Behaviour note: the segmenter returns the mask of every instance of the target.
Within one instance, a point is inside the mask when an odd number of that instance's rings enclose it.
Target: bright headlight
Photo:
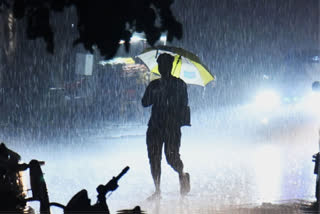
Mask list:
[[[264,91],[260,93],[256,96],[255,102],[257,106],[261,108],[265,108],[270,109],[275,107],[280,104],[280,98],[278,94],[276,92],[272,91]]]
[[[303,103],[304,104],[303,108],[307,110],[317,114],[318,116],[320,112],[320,93],[316,92],[312,92],[307,96]]]

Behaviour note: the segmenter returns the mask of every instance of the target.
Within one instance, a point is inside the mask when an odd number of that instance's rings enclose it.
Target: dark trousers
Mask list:
[[[181,137],[181,131],[179,126],[175,127],[165,128],[156,128],[149,125],[147,132],[147,147],[149,160],[151,169],[151,173],[156,187],[156,191],[160,190],[161,163],[162,155],[162,148],[164,144],[164,150],[166,158],[168,163],[175,171],[179,173],[179,176],[183,171],[183,163],[180,157],[180,153],[179,153]]]

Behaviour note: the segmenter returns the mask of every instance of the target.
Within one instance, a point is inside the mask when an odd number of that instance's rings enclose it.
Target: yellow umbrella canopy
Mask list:
[[[148,68],[152,73],[160,74],[158,70],[158,65],[156,61],[158,56],[162,53],[167,53],[173,55],[175,59],[174,58],[173,66],[171,74],[176,77],[180,78],[189,84],[194,84],[204,86],[211,81],[215,80],[215,78],[203,64],[201,63],[199,58],[195,55],[181,48],[166,46],[158,46],[158,47],[146,49],[143,53],[137,56]]]

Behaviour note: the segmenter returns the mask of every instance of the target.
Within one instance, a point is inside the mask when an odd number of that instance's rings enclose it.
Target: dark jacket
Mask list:
[[[148,125],[155,127],[164,128],[172,126],[179,127],[183,125],[181,121],[182,120],[181,115],[182,109],[188,106],[188,100],[187,87],[186,83],[182,80],[178,78],[171,76],[170,78],[162,79],[164,78],[154,80],[148,85],[145,91],[144,95],[142,99],[142,105],[145,107],[152,105],[152,111],[150,119]]]

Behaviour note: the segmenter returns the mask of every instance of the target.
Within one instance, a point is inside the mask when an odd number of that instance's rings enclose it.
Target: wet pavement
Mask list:
[[[267,210],[268,203],[277,204],[295,203],[297,201],[311,202],[315,200],[314,193],[316,177],[313,173],[312,155],[318,152],[318,126],[316,121],[311,118],[266,125],[250,121],[246,114],[240,111],[219,111],[212,115],[212,119],[206,119],[208,115],[195,113],[193,117],[193,127],[182,127],[182,139],[181,156],[185,166],[185,170],[191,174],[191,192],[184,198],[180,198],[178,177],[172,169],[168,166],[164,156],[162,162],[162,199],[158,202],[150,202],[145,199],[152,194],[154,189],[149,167],[145,142],[145,133],[147,126],[140,122],[116,123],[107,123],[101,127],[90,130],[77,130],[77,137],[70,139],[49,138],[41,141],[28,137],[20,138],[2,139],[8,146],[21,154],[23,161],[27,162],[32,159],[45,160],[46,164],[42,168],[45,174],[50,201],[66,204],[73,195],[82,189],[87,189],[92,205],[96,200],[96,187],[100,184],[104,184],[119,173],[126,166],[130,166],[130,170],[119,180],[119,188],[109,196],[107,201],[112,214],[121,209],[131,209],[138,205],[148,213],[251,213],[244,208],[264,205]],[[60,208],[52,208],[52,213],[63,213]],[[40,205],[34,202],[29,205],[36,208]],[[278,213],[289,211],[282,207]]]

